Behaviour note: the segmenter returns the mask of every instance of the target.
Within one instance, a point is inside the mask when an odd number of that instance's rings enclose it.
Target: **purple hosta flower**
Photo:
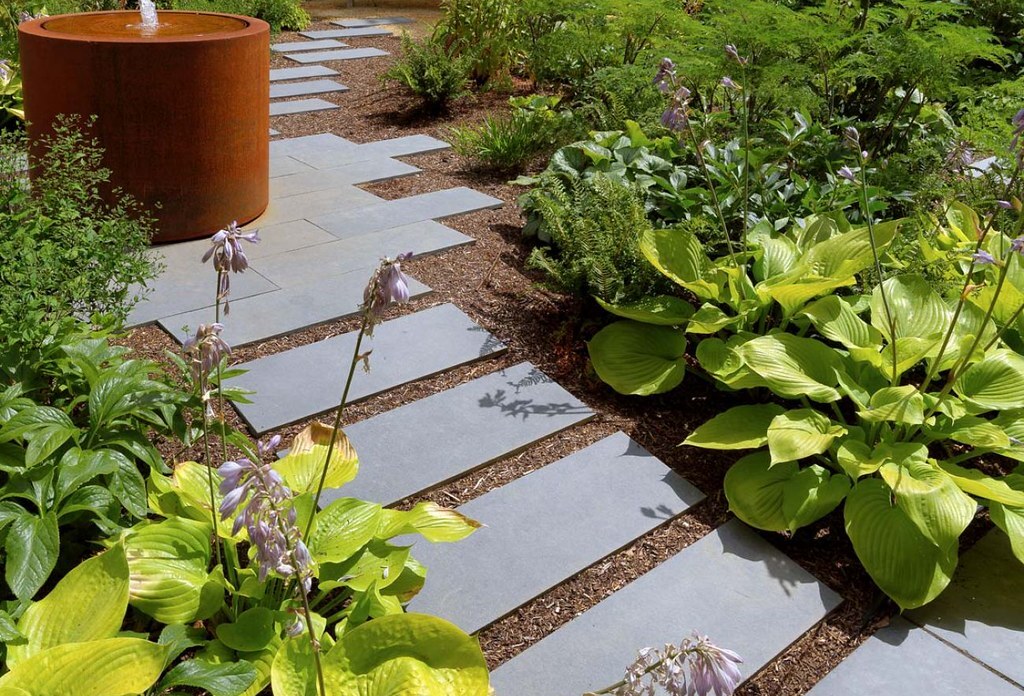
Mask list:
[[[856,175],[851,168],[847,166],[843,166],[838,172],[839,176],[851,182],[856,182]]]
[[[685,131],[688,127],[689,101],[691,94],[690,90],[684,86],[680,86],[673,95],[672,100],[668,107],[662,115],[661,120],[661,124],[666,128],[674,132],[680,133]]]
[[[1024,135],[1024,108],[1021,108],[1012,119],[1012,124],[1014,128],[1013,135],[1010,145],[1010,150],[1015,152],[1016,159],[1019,167],[1024,166],[1024,149],[1018,149],[1021,136]]]
[[[1008,209],[1013,209],[1013,205],[1010,201],[1002,200],[996,200],[996,204],[999,208]]]
[[[742,87],[734,81],[728,76],[724,76],[719,83],[725,88],[731,90],[737,91],[741,91]]]
[[[989,252],[983,250],[979,250],[972,255],[973,262],[978,265],[996,265],[999,263],[996,258],[992,256]]]
[[[412,257],[412,251],[398,255],[395,259],[384,258],[374,271],[364,291],[362,308],[366,335],[372,336],[373,328],[379,323],[386,308],[393,304],[406,304],[410,298],[408,277],[402,272],[401,263]]]
[[[946,155],[946,164],[955,167],[961,171],[971,167],[975,161],[975,156],[973,148],[970,141],[961,139],[954,142],[952,146]]]
[[[0,60],[0,80],[7,81],[10,76],[12,71],[9,64],[7,60]]]
[[[725,44],[724,50],[727,56],[738,64],[744,66],[748,63],[748,59],[740,56],[736,47],[732,44]]]
[[[690,660],[690,692],[697,694],[710,694],[712,689],[717,696],[727,696],[732,694],[741,679],[741,675],[737,666],[742,660],[735,652],[713,645],[706,636],[695,636],[696,640]]]
[[[661,61],[653,82],[663,93],[667,94],[672,90],[676,82],[675,63],[670,59],[665,56]]]
[[[713,692],[718,696],[730,696],[742,678],[736,665],[743,661],[734,652],[714,646],[707,638],[694,634],[693,639],[686,639],[679,645],[667,645],[661,651],[650,648],[641,649],[635,661],[627,667],[624,678],[612,692],[618,696],[654,696],[659,686],[671,696],[710,696]]]
[[[1024,254],[1024,236],[1016,238],[1012,241],[1010,248],[1011,252],[1020,254]]]
[[[854,151],[861,151],[860,142],[860,135],[858,129],[852,126],[844,127],[844,140]]]
[[[194,379],[201,382],[221,361],[226,356],[231,355],[231,347],[219,336],[224,326],[218,323],[200,325],[195,335],[190,337],[184,342],[183,347],[185,354],[190,356]]]
[[[218,299],[224,299],[229,295],[230,273],[243,272],[248,266],[248,260],[241,245],[242,240],[252,243],[258,243],[260,239],[258,229],[248,233],[240,231],[235,220],[228,227],[215,233],[211,239],[211,246],[201,258],[204,263],[213,257],[213,266],[218,272]],[[225,303],[225,314],[229,311],[227,303]]]
[[[296,525],[296,512],[291,503],[292,493],[269,463],[255,463],[245,457],[234,461],[225,462],[217,471],[221,477],[220,492],[224,497],[219,510],[222,521],[236,515],[231,534],[238,534],[243,527],[247,530],[262,583],[272,573],[286,578],[298,580],[305,592],[310,591],[312,580],[312,559]],[[276,448],[276,442],[259,445],[262,453]]]

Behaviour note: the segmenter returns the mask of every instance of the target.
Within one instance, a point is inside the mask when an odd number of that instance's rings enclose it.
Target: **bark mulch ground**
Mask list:
[[[480,639],[492,668],[508,659],[720,525],[730,517],[722,490],[724,473],[735,458],[679,445],[689,431],[735,400],[694,378],[670,395],[643,398],[619,396],[597,380],[588,363],[584,342],[601,326],[601,314],[578,300],[543,288],[543,275],[524,267],[531,245],[521,237],[522,219],[514,201],[523,190],[506,182],[511,176],[487,173],[451,150],[405,159],[423,170],[421,174],[365,187],[383,198],[392,199],[455,186],[468,186],[504,200],[504,208],[456,217],[443,222],[477,240],[473,245],[408,262],[408,272],[434,289],[434,294],[393,312],[395,316],[444,302],[454,303],[509,347],[507,355],[401,387],[347,408],[342,422],[348,424],[457,385],[506,365],[530,361],[600,414],[595,420],[562,433],[527,450],[400,504],[405,507],[425,498],[452,508],[620,429],[708,494],[706,500],[480,632]],[[845,535],[841,514],[836,513],[791,537],[765,535],[768,540],[844,598],[837,608],[747,682],[737,693],[794,695],[804,693],[896,612],[892,604],[876,589],[859,564]],[[323,96],[342,108],[332,111],[275,118],[271,124],[286,137],[331,132],[361,143],[423,132],[445,140],[450,127],[472,123],[506,108],[509,92],[485,92],[459,102],[443,116],[423,116],[415,100],[394,86],[382,86],[379,76],[393,63],[400,49],[397,37],[345,39],[353,46],[374,46],[392,53],[389,57],[330,63],[350,92]],[[235,360],[244,361],[356,329],[356,319],[333,322],[237,350]],[[160,360],[163,349],[175,349],[175,342],[155,326],[136,330],[125,341],[139,351]],[[404,13],[401,7],[362,8],[355,13],[320,2],[310,6],[317,17]],[[433,13],[419,10],[413,32],[423,34]],[[714,637],[715,626],[689,626],[680,618],[683,633],[695,628]],[[969,544],[985,529],[981,521],[966,537]],[[282,56],[273,57],[273,67],[295,66]],[[513,94],[529,93],[528,84],[513,85]],[[282,430],[285,441],[305,423]],[[277,41],[303,40],[296,34],[282,34]],[[334,28],[320,22],[313,29]]]

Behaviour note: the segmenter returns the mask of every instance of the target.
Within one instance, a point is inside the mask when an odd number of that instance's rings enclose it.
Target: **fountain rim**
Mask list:
[[[125,36],[74,34],[46,28],[47,23],[60,19],[90,16],[121,15],[139,17],[138,11],[122,10],[62,14],[33,19],[18,25],[18,32],[46,39],[87,43],[134,44],[198,43],[229,40],[269,32],[269,24],[262,20],[251,17],[226,13],[177,10],[160,10],[157,17],[171,15],[208,16],[235,19],[243,25],[238,28],[205,33],[175,35],[135,36]]]

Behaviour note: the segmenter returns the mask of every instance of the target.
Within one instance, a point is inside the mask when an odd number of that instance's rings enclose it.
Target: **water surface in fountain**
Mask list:
[[[151,30],[140,23],[127,22],[125,18],[138,16],[122,12],[93,13],[61,16],[45,21],[41,27],[47,31],[72,36],[104,38],[118,40],[146,38],[202,37],[239,31],[250,25],[244,19],[225,15],[171,11],[160,12],[158,25]]]

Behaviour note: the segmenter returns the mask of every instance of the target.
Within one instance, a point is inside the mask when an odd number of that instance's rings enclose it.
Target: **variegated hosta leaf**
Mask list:
[[[333,429],[319,422],[313,422],[296,435],[287,455],[274,464],[274,468],[280,473],[288,487],[295,493],[315,492],[319,485],[325,463]],[[338,488],[354,479],[358,471],[358,459],[354,449],[345,434],[339,431],[335,437],[335,443],[327,469],[324,488]]]
[[[411,510],[405,511],[388,509],[382,510],[380,526],[376,536],[381,539],[388,539],[398,535],[418,533],[431,542],[452,542],[464,539],[483,525],[465,516],[453,509],[446,508],[429,501],[417,503]]]
[[[839,382],[836,373],[842,366],[842,359],[837,352],[819,341],[786,333],[776,333],[755,338],[742,345],[736,350],[744,365],[761,377],[765,384],[775,393],[786,398],[798,398],[805,397],[818,402],[838,401],[842,397],[834,387]]]
[[[7,666],[12,667],[31,662],[33,657],[56,646],[113,638],[121,628],[129,598],[129,570],[123,546],[118,544],[103,553],[88,559],[70,571],[45,598],[29,606],[16,626],[28,642],[7,645]]]
[[[761,447],[768,443],[768,428],[774,418],[785,412],[784,408],[776,404],[760,404],[733,407],[717,415],[694,430],[682,444],[711,449],[729,450],[740,449],[751,449]]]
[[[767,431],[767,439],[772,465],[782,462],[796,461],[826,451],[835,439],[846,434],[847,430],[822,414],[812,409],[796,409],[778,415],[771,422]]]
[[[371,584],[375,584],[382,590],[399,580],[410,555],[410,547],[394,546],[380,540],[372,540],[363,549],[361,553],[339,564],[325,564],[321,566],[319,587],[323,592],[345,585],[357,591],[367,591]]]
[[[954,389],[961,397],[986,410],[1007,410],[1024,408],[1024,357],[1013,351],[1007,350],[998,350],[966,369],[954,384]]]
[[[666,392],[678,386],[684,378],[686,369],[685,353],[687,342],[683,332],[673,328],[629,321],[619,321],[605,327],[594,336],[587,346],[592,363],[599,377],[619,393],[626,394],[646,395]]]

